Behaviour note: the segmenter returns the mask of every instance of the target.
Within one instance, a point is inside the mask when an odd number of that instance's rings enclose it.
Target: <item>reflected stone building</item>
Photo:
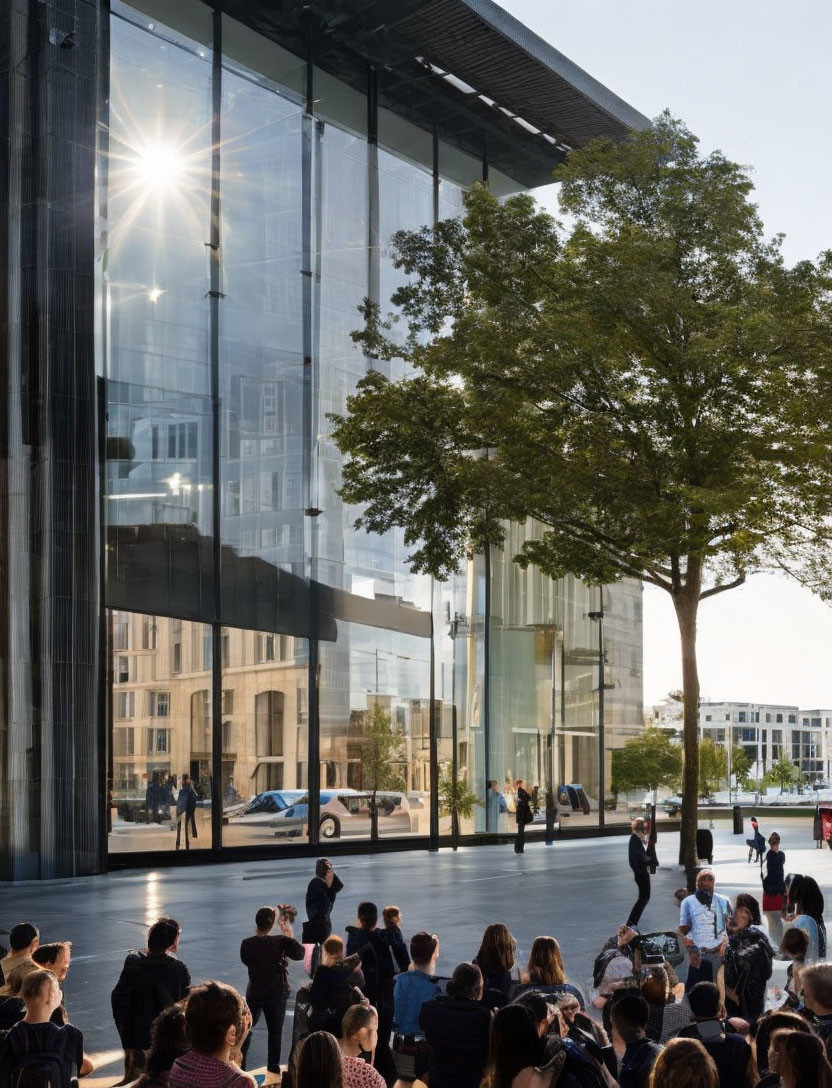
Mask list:
[[[620,137],[646,119],[488,0],[319,0],[315,2],[160,0],[14,0],[2,18],[4,294],[0,504],[0,879],[22,879],[102,871],[122,859],[155,864],[173,848],[171,802],[187,773],[198,787],[198,851],[316,849],[322,810],[339,790],[365,795],[373,783],[366,755],[369,714],[380,706],[393,740],[387,759],[410,810],[409,842],[435,846],[449,825],[437,802],[439,775],[464,777],[482,802],[461,830],[470,835],[507,829],[484,800],[492,779],[510,803],[517,775],[541,788],[580,781],[592,807],[569,821],[593,825],[602,820],[610,751],[641,727],[641,586],[628,583],[600,590],[522,570],[496,548],[442,586],[410,572],[401,531],[373,537],[353,528],[356,512],[339,499],[341,461],[328,423],[369,366],[350,334],[365,296],[386,303],[403,275],[392,265],[391,234],[460,214],[464,187],[485,178],[498,196],[544,184],[570,149],[598,136]],[[303,835],[289,845],[228,816],[265,790],[305,793]],[[509,526],[511,548],[538,526]]]

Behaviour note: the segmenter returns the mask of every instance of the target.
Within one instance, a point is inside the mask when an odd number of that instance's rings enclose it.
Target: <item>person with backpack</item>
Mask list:
[[[73,1077],[83,1077],[93,1072],[93,1064],[83,1053],[83,1034],[70,1024],[59,1027],[50,1022],[52,1015],[60,1005],[62,997],[58,980],[52,971],[38,969],[26,975],[23,981],[21,993],[26,1009],[25,1017],[8,1031],[0,1041],[0,1085],[4,1088],[15,1088],[19,1085],[37,1084],[47,1088],[70,1088]]]
[[[419,1025],[419,1016],[423,1004],[434,997],[439,990],[435,972],[439,948],[438,936],[420,930],[410,940],[411,970],[396,974],[394,981],[394,1007],[392,1053],[399,1080],[405,1083],[411,1083],[417,1078],[422,1079],[428,1068],[426,1039]]]
[[[710,982],[699,982],[689,992],[688,997],[694,1022],[679,1031],[676,1038],[692,1038],[700,1041],[716,1065],[720,1088],[752,1088],[756,1080],[753,1051],[743,1036],[729,1030],[717,985]]]
[[[379,1022],[379,1040],[374,1062],[375,1066],[390,1083],[396,1079],[395,1068],[389,1046],[394,1011],[393,986],[397,967],[405,971],[409,965],[410,958],[398,927],[390,926],[380,929],[376,928],[378,919],[378,907],[374,902],[364,901],[359,904],[357,912],[357,925],[345,927],[348,937],[346,949],[347,955],[358,953],[364,978],[363,992],[370,1003],[378,1010]]]
[[[619,1064],[618,1081],[620,1088],[647,1088],[651,1072],[661,1050],[661,1046],[645,1036],[649,1015],[648,1002],[637,991],[618,993],[611,1007],[611,1019],[613,1030],[613,1044],[618,1040],[624,1045],[624,1052]]]
[[[255,914],[256,934],[242,940],[239,956],[248,969],[249,982],[246,991],[246,998],[252,1017],[252,1030],[262,1014],[266,1023],[268,1036],[267,1072],[277,1078],[280,1074],[281,1043],[289,989],[288,960],[303,960],[304,948],[294,937],[288,914],[280,907],[279,923],[280,935],[270,934],[278,915],[275,907],[263,906]],[[242,1048],[243,1068],[253,1036],[250,1031]]]
[[[128,952],[120,977],[111,995],[113,1016],[125,1053],[125,1074],[122,1083],[126,1084],[144,1071],[145,1053],[150,1045],[150,1031],[152,1023],[163,1010],[186,996],[190,986],[190,975],[186,966],[176,957],[181,929],[174,919],[163,916],[148,931],[147,949]]]

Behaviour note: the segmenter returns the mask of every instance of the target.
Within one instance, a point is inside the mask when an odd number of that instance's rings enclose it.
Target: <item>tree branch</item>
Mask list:
[[[745,583],[746,579],[746,575],[741,573],[737,578],[730,582],[715,586],[701,593],[699,597],[700,601],[723,592],[736,588]]]

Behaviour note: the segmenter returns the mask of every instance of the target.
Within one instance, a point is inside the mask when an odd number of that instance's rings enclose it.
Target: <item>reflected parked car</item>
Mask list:
[[[227,807],[224,812],[224,822],[242,824],[246,826],[268,824],[278,815],[282,813],[307,795],[307,791],[302,789],[292,790],[272,790],[261,792],[244,804]]]
[[[322,840],[339,838],[343,836],[368,837],[371,829],[370,808],[372,794],[349,789],[321,791],[320,800],[319,835]],[[379,791],[377,795],[379,836],[399,835],[411,833],[410,805],[403,793]],[[293,837],[301,835],[308,822],[308,794],[304,793],[293,805],[273,816],[271,824],[276,835]]]

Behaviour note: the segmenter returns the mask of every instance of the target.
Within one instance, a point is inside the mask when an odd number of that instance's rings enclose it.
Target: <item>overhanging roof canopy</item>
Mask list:
[[[564,160],[569,150],[602,135],[620,140],[630,129],[647,127],[649,120],[490,0],[219,0],[223,11],[301,56],[312,55],[316,65],[363,92],[368,65],[378,70],[379,103],[429,131],[435,122],[441,137],[478,157],[486,144],[489,163],[527,187],[550,182],[553,167]]]

